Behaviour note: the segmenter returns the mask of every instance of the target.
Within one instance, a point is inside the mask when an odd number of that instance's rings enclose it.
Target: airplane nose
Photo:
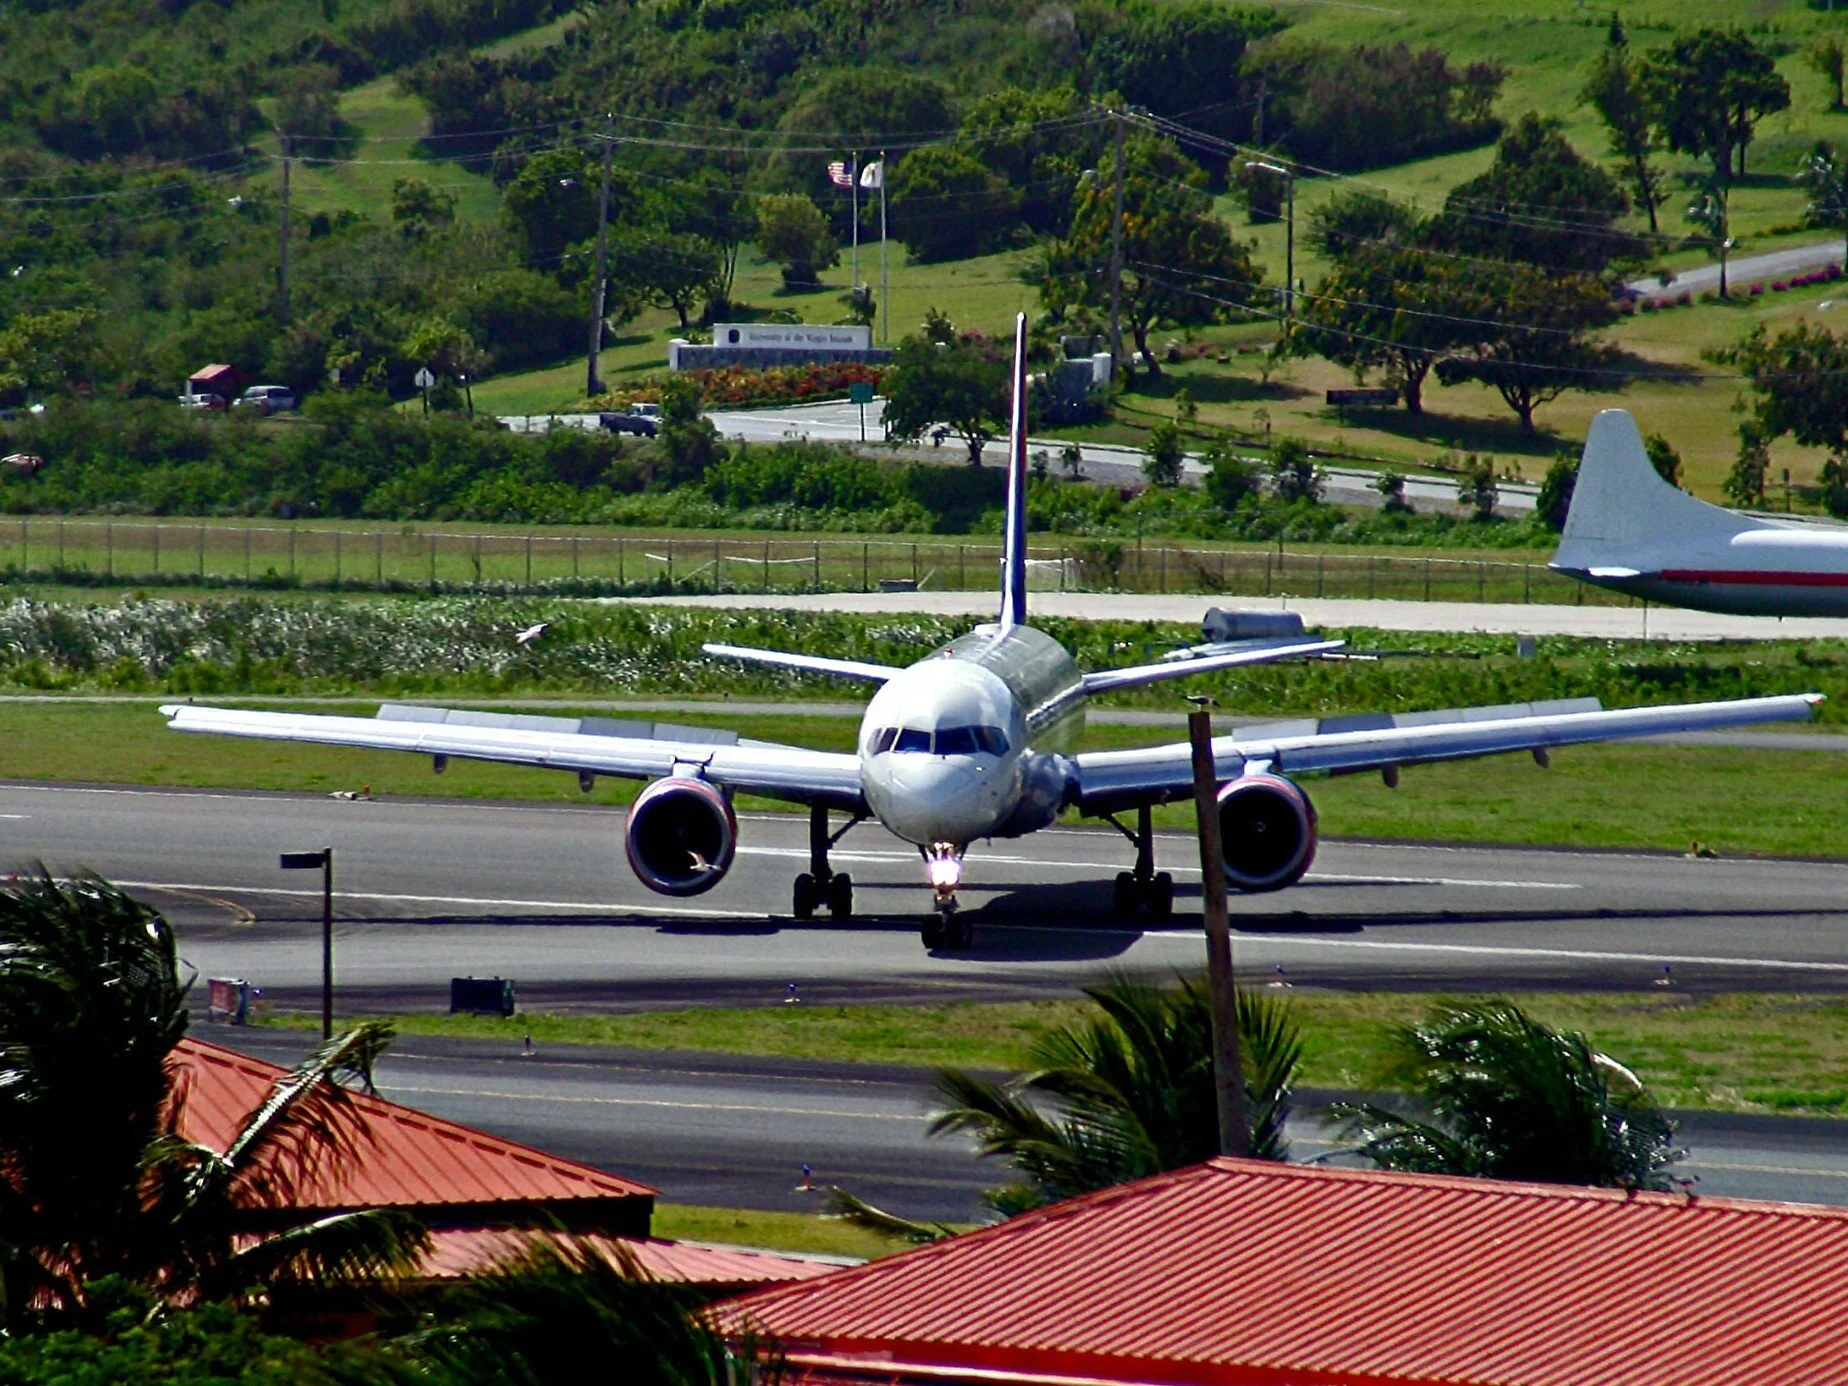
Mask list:
[[[883,822],[900,835],[915,842],[966,841],[989,834],[998,819],[986,775],[965,759],[922,756],[891,756],[885,769],[886,793],[879,796],[885,802],[874,805]]]

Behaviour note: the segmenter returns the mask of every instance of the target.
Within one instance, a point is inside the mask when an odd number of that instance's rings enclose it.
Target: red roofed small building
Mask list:
[[[1848,1209],[1301,1166],[1225,1159],[1102,1191],[882,1261],[725,1301],[726,1322],[776,1342],[799,1386],[908,1386],[960,1381],[1021,1386],[1413,1386],[1831,1386],[1848,1382]]]
[[[638,1266],[653,1277],[729,1289],[822,1275],[839,1267],[827,1260],[653,1239],[649,1230],[657,1191],[645,1185],[366,1094],[348,1092],[360,1125],[353,1160],[326,1162],[297,1182],[287,1206],[252,1203],[242,1229],[256,1237],[341,1211],[394,1207],[412,1213],[431,1231],[431,1247],[418,1278],[434,1280],[477,1274],[518,1255],[536,1239],[568,1234],[582,1251]],[[277,1065],[207,1042],[184,1037],[174,1051],[175,1078],[186,1087],[180,1135],[222,1152],[285,1070]]]

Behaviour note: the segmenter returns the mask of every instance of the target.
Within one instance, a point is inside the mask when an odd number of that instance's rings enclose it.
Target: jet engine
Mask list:
[[[1226,878],[1231,888],[1250,893],[1274,891],[1295,884],[1312,864],[1317,844],[1317,818],[1308,796],[1291,780],[1268,774],[1253,774],[1231,781],[1220,790],[1217,803]]]
[[[671,896],[695,896],[717,885],[732,864],[737,844],[737,821],[731,804],[721,790],[701,778],[674,776],[651,781],[633,801],[625,824],[625,843],[628,859],[637,877],[652,890]]]

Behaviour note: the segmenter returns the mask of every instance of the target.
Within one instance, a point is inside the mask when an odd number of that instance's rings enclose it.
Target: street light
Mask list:
[[[1279,175],[1286,179],[1286,275],[1285,302],[1286,318],[1293,323],[1295,285],[1294,268],[1294,188],[1295,176],[1293,170],[1276,164],[1262,161],[1249,161],[1246,168]]]
[[[322,1028],[324,1040],[331,1038],[333,1012],[332,893],[332,847],[317,851],[281,853],[279,861],[280,869],[287,870],[319,869],[323,871],[322,968]]]

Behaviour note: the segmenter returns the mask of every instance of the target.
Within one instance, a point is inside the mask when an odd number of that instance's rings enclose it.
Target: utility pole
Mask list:
[[[324,1040],[331,1038],[333,1025],[333,886],[332,881],[333,851],[331,846],[318,851],[281,853],[279,863],[282,870],[320,869],[323,874],[322,905],[322,1032]]]
[[[1293,170],[1271,162],[1251,161],[1246,168],[1280,176],[1286,180],[1286,282],[1283,301],[1287,329],[1293,323],[1295,290],[1294,262],[1294,201],[1295,175]]]
[[[282,152],[280,226],[278,264],[278,322],[281,327],[287,327],[290,315],[289,288],[289,241],[290,237],[292,140],[290,134],[284,133],[281,137]]]
[[[849,166],[850,186],[850,215],[852,224],[851,243],[851,266],[850,270],[851,288],[856,290],[860,287],[859,262],[859,229],[858,198],[860,171],[860,151],[856,150],[851,153]]]
[[[880,253],[881,283],[879,310],[882,316],[881,343],[889,343],[890,317],[889,260],[888,258],[886,180],[888,169],[888,152],[882,149],[879,162],[880,180],[880,219],[881,249]]]
[[[605,116],[610,128],[602,135],[603,151],[598,207],[598,222],[591,312],[589,325],[587,355],[587,396],[602,394],[603,386],[600,376],[599,363],[605,306],[607,266],[607,228],[613,153],[615,138],[613,132],[613,117]]]
[[[1114,157],[1115,161],[1112,228],[1110,325],[1113,372],[1120,366],[1122,359],[1121,326],[1122,254],[1122,236],[1125,172],[1124,163],[1124,117],[1121,111],[1112,111],[1114,122]]]
[[[1253,125],[1252,143],[1254,147],[1261,149],[1263,145],[1264,109],[1267,93],[1267,79],[1260,77],[1258,87]]]
[[[1202,701],[1189,714],[1189,734],[1203,886],[1204,918],[1212,1021],[1214,1073],[1221,1155],[1243,1157],[1248,1153],[1245,1114],[1246,1098],[1237,1024],[1236,986],[1227,913],[1226,883],[1216,801],[1217,776],[1212,747],[1211,714]]]

